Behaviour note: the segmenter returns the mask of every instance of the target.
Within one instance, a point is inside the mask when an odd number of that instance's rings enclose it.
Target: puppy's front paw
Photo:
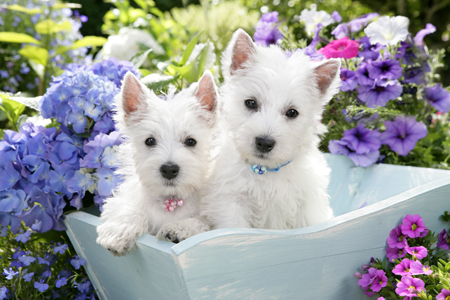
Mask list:
[[[115,256],[123,256],[135,249],[136,234],[130,231],[131,230],[120,231],[105,223],[101,225],[97,228],[98,236],[96,242],[109,251]]]
[[[167,240],[172,242],[174,243],[178,243],[184,240],[189,237],[186,232],[176,226],[176,224],[170,223],[171,224],[167,224],[163,225],[159,231],[156,236],[159,239]]]
[[[210,229],[209,225],[202,221],[198,219],[194,218],[185,219],[163,225],[156,236],[157,238],[162,239],[168,240],[176,243],[180,242],[192,236],[209,230]]]

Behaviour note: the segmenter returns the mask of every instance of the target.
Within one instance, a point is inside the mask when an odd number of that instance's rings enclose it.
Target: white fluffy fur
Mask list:
[[[130,73],[125,76],[121,93],[117,96],[115,121],[119,130],[126,138],[126,142],[120,146],[120,164],[118,172],[125,178],[123,182],[105,202],[101,216],[103,223],[97,229],[98,234],[97,243],[108,249],[116,255],[122,255],[133,249],[137,238],[144,233],[155,235],[159,238],[180,241],[192,235],[208,230],[208,226],[198,220],[199,189],[204,185],[209,166],[210,141],[215,117],[214,109],[207,108],[198,98],[205,96],[204,89],[197,83],[175,95],[169,94],[166,101],[159,98]],[[169,181],[161,176],[160,166],[169,162],[176,164],[180,167],[179,174],[173,181],[174,185],[168,185]],[[176,208],[173,212],[166,212],[164,202],[173,195],[184,200],[184,206]],[[215,99],[216,93],[212,75],[205,73],[210,94]],[[127,97],[138,101],[128,101],[138,109],[131,112],[127,111]],[[196,147],[187,147],[184,143],[190,137],[197,141]],[[156,138],[156,145],[151,147],[145,144],[146,139],[151,137]]]
[[[215,228],[247,228],[288,229],[308,226],[331,218],[333,214],[329,203],[327,191],[330,170],[322,154],[318,149],[319,137],[327,129],[320,122],[324,104],[336,93],[339,85],[339,61],[313,62],[304,54],[296,52],[288,59],[279,47],[257,47],[243,30],[238,30],[234,35],[223,57],[223,74],[226,79],[220,91],[219,105],[220,111],[219,119],[221,135],[218,142],[220,150],[216,159],[216,165],[207,185],[202,192],[201,215]],[[263,158],[258,157],[254,139],[259,136],[268,136],[276,140],[275,148]],[[273,168],[290,160],[293,161],[276,172],[268,172],[262,176],[251,171],[251,164],[258,164]],[[245,99],[255,98],[259,107],[257,112],[248,109],[245,104]],[[237,63],[233,60],[242,60],[242,53],[236,53],[236,48],[251,49],[248,59]],[[289,119],[284,115],[292,107],[300,113],[296,119]],[[331,84],[319,88],[320,76]],[[318,66],[325,66],[319,73]]]

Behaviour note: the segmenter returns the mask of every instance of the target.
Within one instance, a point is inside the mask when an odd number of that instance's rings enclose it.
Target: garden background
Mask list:
[[[0,8],[0,214],[1,235],[0,246],[3,276],[0,280],[0,299],[57,298],[94,299],[95,292],[83,269],[84,259],[77,256],[64,231],[64,212],[83,209],[101,209],[103,201],[121,180],[115,172],[117,147],[123,141],[112,120],[113,97],[120,91],[121,81],[126,72],[131,71],[163,98],[170,85],[180,89],[198,80],[205,70],[211,70],[218,84],[222,83],[220,57],[235,30],[242,27],[261,46],[278,45],[285,50],[287,57],[300,50],[317,61],[327,58],[340,58],[342,62],[340,91],[326,107],[321,121],[329,128],[320,146],[323,151],[348,156],[357,166],[366,167],[379,163],[450,169],[450,130],[449,121],[450,99],[450,0],[351,1],[347,0],[306,1],[294,0],[181,1],[148,0],[94,1],[90,0],[68,1],[7,0]],[[422,230],[419,237],[409,236],[412,246],[447,249],[450,241],[446,230],[436,234]],[[359,285],[370,293],[380,292],[372,283],[377,275],[384,283],[384,274],[369,271],[372,266],[388,271],[389,283],[404,279],[393,275],[386,262],[371,262],[364,270],[368,281]],[[427,262],[432,265],[443,259],[443,283],[436,283],[428,295],[434,297],[449,287],[448,274],[448,257],[436,250]],[[416,277],[430,275],[418,272]],[[389,249],[402,249],[400,244]]]

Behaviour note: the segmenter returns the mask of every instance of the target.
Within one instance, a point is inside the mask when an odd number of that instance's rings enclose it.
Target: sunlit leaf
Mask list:
[[[19,50],[19,54],[35,62],[44,66],[46,66],[46,65],[48,61],[48,52],[45,48],[26,45],[28,46],[26,46]]]
[[[141,79],[141,82],[145,84],[148,88],[154,91],[157,91],[167,87],[170,84],[174,82],[177,78],[173,76],[165,76],[157,74],[151,74]]]
[[[71,29],[71,23],[68,21],[55,23],[53,20],[48,19],[43,21],[38,22],[35,26],[35,30],[40,34],[47,34],[56,33],[62,31],[70,31]]]
[[[153,50],[151,49],[149,49],[147,50],[137,54],[133,57],[131,58],[130,62],[133,63],[134,67],[137,69],[144,63],[147,58],[148,54]]]
[[[56,3],[51,7],[58,9],[64,8],[68,8],[75,9],[82,8],[82,5],[77,3]]]
[[[31,9],[21,6],[17,4],[12,4],[14,5],[8,5],[6,6],[2,5],[0,6],[1,8],[5,8],[11,10],[22,12],[29,14],[34,14],[43,12],[41,10],[37,8],[33,8]]]
[[[9,32],[0,32],[0,42],[22,43],[31,43],[39,45],[41,44],[39,41],[30,36],[26,34],[21,33]]]
[[[198,34],[192,38],[192,39],[188,44],[185,51],[184,52],[181,61],[180,59],[180,64],[182,65],[186,64],[186,63],[190,56],[192,52],[200,37],[201,33]]]
[[[56,54],[60,54],[72,49],[76,49],[77,48],[90,46],[93,47],[97,47],[101,46],[108,41],[107,40],[107,39],[103,37],[93,36],[86,36],[81,39],[75,42],[70,46],[59,46],[57,49]]]
[[[37,63],[32,60],[29,59],[28,62],[32,69],[33,69],[40,79],[41,80],[45,79],[44,78],[45,69],[44,65]]]
[[[40,97],[12,97],[8,98],[11,99],[28,107],[38,111],[39,110],[38,105],[39,102],[42,98],[42,96],[38,96]]]

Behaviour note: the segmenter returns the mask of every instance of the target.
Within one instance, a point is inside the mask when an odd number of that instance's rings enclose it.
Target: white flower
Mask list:
[[[215,50],[214,46],[212,42],[209,42],[208,54],[207,55],[206,61],[204,66],[204,70],[209,70],[213,68],[214,64],[216,61],[216,56],[214,50]],[[187,61],[187,63],[188,63],[192,61],[200,54],[201,50],[205,47],[206,43],[202,43],[195,45],[195,46],[190,55]]]
[[[23,122],[26,123],[32,123],[36,126],[41,126],[45,127],[50,124],[51,124],[51,119],[46,119],[41,116],[43,115],[37,114],[36,115],[26,118],[27,119]]]
[[[317,5],[313,4],[310,6],[311,10],[305,9],[301,12],[300,19],[301,21],[305,22],[306,31],[308,35],[312,36],[314,32],[314,30],[320,22],[324,28],[325,27],[335,22],[331,15],[324,11],[316,11],[316,6]]]
[[[157,54],[164,54],[165,52],[163,48],[158,44],[151,34],[146,31],[138,29],[133,29],[126,27],[120,29],[118,35],[112,35],[108,37],[108,40],[103,46],[101,57],[104,58],[114,57],[120,60],[129,60],[138,53],[142,51],[140,47],[140,43],[146,47],[153,49],[153,52]]]
[[[364,31],[369,38],[372,45],[378,43],[382,45],[397,45],[398,42],[406,40],[409,33],[408,31],[409,21],[408,17],[399,16],[393,17],[383,16],[376,21],[368,25]]]

